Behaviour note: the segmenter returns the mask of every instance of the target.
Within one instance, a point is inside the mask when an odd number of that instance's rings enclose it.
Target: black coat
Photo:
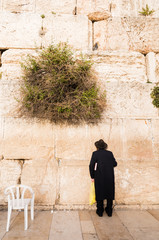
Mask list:
[[[117,165],[117,163],[114,157],[112,152],[107,150],[98,150],[94,152],[93,152],[89,167],[90,173],[91,178],[95,180],[95,186],[96,200],[112,199],[113,200],[115,196],[115,188],[114,171],[114,167],[118,166]],[[95,171],[95,163],[97,163],[97,167]]]

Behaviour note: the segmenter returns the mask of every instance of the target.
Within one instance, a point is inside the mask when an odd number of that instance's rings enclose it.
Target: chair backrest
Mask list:
[[[8,195],[8,201],[9,203],[12,199],[13,203],[13,206],[15,201],[17,206],[18,205],[22,203],[21,202],[25,199],[24,198],[25,193],[28,189],[29,191],[30,192],[32,196],[31,198],[34,199],[34,193],[31,187],[24,185],[12,185],[14,186],[7,187],[5,190],[5,194]]]

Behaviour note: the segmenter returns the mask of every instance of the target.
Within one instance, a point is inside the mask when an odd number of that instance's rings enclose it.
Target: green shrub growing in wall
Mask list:
[[[67,122],[73,124],[80,124],[81,122],[92,123],[96,123],[100,118],[105,106],[105,94],[100,92],[99,88],[97,86],[95,75],[92,70],[92,62],[82,57],[75,59],[70,49],[67,44],[60,44],[56,45],[52,45],[45,49],[41,50],[37,56],[28,56],[24,63],[22,63],[24,84],[21,91],[22,95],[21,101],[22,105],[21,109],[22,113],[29,117],[34,117],[47,119],[55,123]]]
[[[146,16],[148,16],[154,13],[156,11],[152,10],[154,9],[150,10],[148,5],[147,3],[145,8],[142,8],[142,11],[139,11],[140,14]]]
[[[159,108],[159,86],[155,86],[152,91],[151,94],[151,98],[154,100],[152,102],[155,107],[158,108]]]

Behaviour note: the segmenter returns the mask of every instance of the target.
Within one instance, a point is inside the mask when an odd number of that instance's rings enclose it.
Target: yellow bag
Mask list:
[[[92,205],[96,202],[95,191],[95,189],[94,182],[91,182],[90,192],[89,199],[89,204]]]

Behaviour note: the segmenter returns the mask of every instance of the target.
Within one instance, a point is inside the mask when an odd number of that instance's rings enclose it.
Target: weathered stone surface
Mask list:
[[[120,82],[105,82],[105,86],[107,98],[107,103],[106,110],[104,113],[104,118],[109,117],[118,117],[116,118],[124,117],[141,118],[146,119],[158,117],[158,110],[153,106],[152,101],[150,94],[152,90],[153,85],[148,83],[144,84],[137,82],[127,82],[127,83],[118,81]]]
[[[158,129],[158,120],[149,119],[149,118],[142,119],[138,118],[126,119],[109,119],[101,124],[99,124],[96,126],[87,126],[87,135],[85,128],[68,128],[64,127],[58,130],[56,134],[56,153],[58,158],[69,162],[69,159],[80,160],[90,160],[92,152],[95,150],[94,142],[102,137],[108,144],[109,150],[113,151],[114,155],[116,159],[137,160],[145,160],[149,161],[151,159],[152,161],[158,159],[158,131],[155,132],[155,129]],[[74,134],[79,136],[77,142],[76,142]],[[80,150],[80,155],[78,154]],[[75,161],[75,165],[77,164]],[[62,137],[65,136],[65,138]]]
[[[157,82],[156,81],[156,57],[154,52],[151,52],[147,54],[146,57],[146,64],[147,74],[148,82],[153,83]]]
[[[154,52],[159,52],[159,44],[156,38],[158,38],[159,34],[158,27],[159,23],[158,18],[147,18],[143,17],[138,19],[139,18],[122,19],[122,23],[124,27],[125,28],[129,38],[129,42],[130,50],[133,50],[138,51],[143,53]]]
[[[24,165],[23,166],[21,178],[21,183],[25,185],[28,185],[32,187],[35,193],[35,201],[36,205],[47,205],[51,206],[55,203],[58,185],[57,187],[57,163],[52,153],[48,154],[44,159],[40,159],[40,155],[38,158],[38,152],[37,154],[37,158],[30,161],[25,161]]]
[[[154,204],[158,203],[159,193],[158,179],[159,169],[159,161],[152,161],[151,159],[148,161],[118,161],[118,165],[116,169],[115,168],[116,184],[116,204],[123,204],[127,205],[132,204],[137,204],[142,205],[147,204]]]
[[[44,13],[49,14],[47,13],[60,14],[73,14],[76,4],[76,0],[60,0],[56,1],[52,0],[48,0],[44,2],[43,0],[36,0],[36,12],[38,12],[42,14]]]
[[[64,213],[60,211],[58,212],[54,212],[53,220],[52,222],[51,229],[50,233],[49,240],[61,240],[65,239],[67,240],[75,238],[79,240],[82,240],[81,228],[79,220],[79,216],[77,211],[65,212],[65,214],[62,214]]]
[[[13,13],[29,12],[34,12],[35,4],[35,0],[22,0],[24,1],[16,0],[11,0],[8,2],[7,0],[3,0],[3,11],[9,11]]]
[[[73,165],[71,166],[61,166],[60,173],[60,196],[59,203],[62,204],[88,204],[89,202],[89,193],[91,181],[90,180],[88,166],[79,166]]]
[[[145,8],[146,6],[147,3],[150,10],[154,9],[155,11],[152,16],[157,17],[159,16],[159,10],[158,12],[159,5],[158,1],[144,0],[121,0],[115,1],[117,0],[112,0],[110,6],[110,10],[113,16],[122,16],[120,17],[127,16],[132,16],[136,17],[137,16],[141,16],[140,11],[142,12],[142,8]]]
[[[28,218],[28,227],[27,231],[24,231],[24,212],[21,212],[15,217],[9,232],[6,233],[3,239],[3,240],[14,239],[21,240],[19,239],[42,240],[47,239],[49,235],[52,218],[52,214],[48,211],[43,211],[39,212],[35,212],[35,217],[33,221],[31,221],[30,217],[30,213],[29,211]]]
[[[118,81],[131,82],[135,81],[137,82],[146,83],[147,81],[146,71],[145,58],[142,54],[136,52],[128,51],[100,51],[102,52],[95,53],[91,55],[90,53],[90,55],[94,63],[94,68],[98,75],[98,81],[100,85],[102,83],[100,82],[113,81],[111,82]]]
[[[159,158],[159,130],[158,132],[159,126],[159,119],[156,119],[152,120],[152,141],[154,152],[154,156],[157,161]]]
[[[0,44],[0,48],[34,48],[48,45],[54,42],[55,43],[62,41],[63,42],[67,42],[73,47],[79,49],[88,49],[88,18],[85,16],[58,15],[50,14],[46,15],[46,17],[42,19],[40,14],[31,14],[27,13],[21,14],[14,14],[5,12],[0,14],[0,37],[2,40]],[[44,30],[42,36],[41,34],[42,26]]]
[[[155,158],[153,150],[152,131],[152,123],[150,119],[146,120],[142,119],[134,120],[135,119],[124,120],[124,131],[125,133],[123,137],[124,137],[124,149],[125,153],[124,155],[124,159],[129,160],[147,161],[153,161]]]
[[[14,211],[12,214],[12,221],[10,231],[6,233],[5,229],[6,227],[7,211],[1,211],[0,220],[0,225],[1,229],[0,236],[2,240],[16,239],[19,240],[25,239],[34,240],[42,240],[46,239],[51,240],[59,240],[63,239],[68,240],[73,239],[75,235],[77,239],[90,240],[109,240],[107,239],[116,240],[128,240],[132,239],[141,240],[149,240],[158,239],[158,224],[154,218],[148,212],[139,210],[137,211],[128,210],[124,211],[115,211],[112,218],[108,218],[105,212],[103,217],[99,218],[94,211],[90,211],[90,223],[96,227],[96,234],[86,233],[82,234],[81,223],[81,219],[79,219],[80,211],[54,211],[52,215],[49,211],[36,211],[34,221],[30,221],[30,215],[28,219],[29,225],[27,231],[24,231],[24,216],[23,212],[16,214],[18,213]],[[85,210],[84,213],[88,213]]]
[[[18,111],[19,105],[19,104],[17,100],[19,98],[20,100],[20,86],[17,84],[13,84],[11,83],[10,85],[2,83],[3,84],[0,84],[1,89],[0,92],[0,100],[1,116],[17,116],[18,114],[17,109]]]
[[[86,15],[93,12],[97,11],[101,12],[107,10],[105,11],[110,11],[110,5],[109,0],[86,0],[88,1],[82,0],[78,0],[77,3],[77,13],[80,14],[86,14]]]
[[[156,71],[155,69],[156,76],[155,74],[156,78],[156,82],[159,82],[159,54],[156,54]]]
[[[27,55],[35,55],[38,53],[34,50],[26,49],[9,49],[5,51],[2,54],[2,59],[1,57],[2,64],[2,68],[7,65],[7,69],[9,67],[13,67],[13,66],[18,68],[17,70],[17,74],[19,74],[20,69],[17,67],[20,67],[20,64],[26,59]],[[12,76],[13,77],[14,77],[13,73]],[[5,71],[7,70],[6,68]],[[11,79],[11,76],[10,77]]]
[[[79,14],[89,14],[90,12],[97,11],[101,11],[105,10],[110,11],[110,12],[113,16],[114,17],[133,16],[133,17],[140,16],[142,15],[138,12],[143,10],[141,9],[144,8],[145,8],[147,3],[148,5],[150,10],[154,9],[155,11],[152,16],[154,17],[158,17],[159,15],[159,5],[158,1],[144,0],[117,0],[119,1],[113,0],[110,1],[106,0],[88,0],[86,1],[82,0],[78,0],[77,3],[77,9]]]
[[[81,224],[82,233],[85,234],[96,234],[95,228],[92,222],[91,216],[89,211],[79,211],[79,215]]]
[[[71,159],[84,160],[86,159],[87,143],[89,138],[88,135],[88,128],[87,126],[83,127],[79,127],[63,126],[57,126],[55,131],[56,135],[56,153],[58,158],[67,160]],[[81,144],[78,143],[81,142]],[[79,153],[80,151],[80,155]]]
[[[150,210],[148,211],[153,217],[159,221],[159,209],[155,209],[157,210]]]
[[[21,91],[20,91],[22,84],[22,69],[20,63],[22,63],[26,58],[27,54],[33,55],[38,54],[33,50],[21,50],[12,49],[5,51],[2,55],[2,65],[1,69],[2,73],[2,77],[0,83],[0,112],[1,116],[10,116],[14,117],[19,115],[18,110],[20,106],[20,102],[16,101],[21,99]]]
[[[1,13],[0,14],[0,37],[1,39],[0,48],[33,48],[40,47],[41,45],[41,39],[39,35],[39,31],[41,28],[41,20],[42,20],[39,14],[23,13],[25,14],[15,14],[7,12],[3,12]]]
[[[21,174],[21,165],[19,161],[14,160],[10,160],[8,161],[4,159],[5,160],[0,160],[0,169],[1,169],[0,173],[0,177],[1,191],[0,200],[1,204],[2,204],[6,203],[7,199],[7,198],[4,194],[4,189],[9,186],[14,185],[19,183],[19,181]]]
[[[4,239],[3,237],[5,236],[6,232],[6,225],[7,215],[7,211],[3,212],[5,211],[2,212],[1,210],[0,219],[0,229],[1,227],[0,235],[0,239]],[[18,212],[13,211],[11,215],[11,217],[10,226],[11,226],[18,214]]]
[[[94,23],[94,43],[98,42],[98,50],[104,50],[102,51],[111,50],[129,50],[129,38],[126,32],[126,31],[122,25],[122,21],[121,18],[109,18],[109,19],[97,22]]]
[[[83,235],[83,240],[98,240],[97,234],[93,234],[85,233]]]
[[[46,17],[43,24],[46,29],[46,33],[42,38],[42,45],[46,47],[47,46],[52,43],[66,42],[70,45],[75,49],[85,50],[89,48],[90,43],[88,42],[89,38],[88,36],[91,29],[89,28],[89,24],[90,22],[86,16],[79,15],[75,16],[67,15],[56,15],[58,16],[51,14],[53,15],[46,16]]]
[[[0,117],[0,160],[4,159],[3,158],[3,141],[4,127],[4,118]]]
[[[115,240],[122,239],[129,240],[133,240],[133,239],[127,229],[125,228],[124,227],[118,216],[117,216],[115,212],[114,211],[113,216],[112,218],[108,218],[108,215],[107,217],[105,213],[102,218],[99,218],[95,212],[96,211],[92,211],[91,214],[94,224],[95,225],[97,234],[99,239],[104,240],[108,240],[110,239]]]
[[[140,228],[138,229],[145,228],[158,228],[159,226],[159,222],[150,214],[146,211],[139,211],[133,210],[128,213],[127,211],[117,211],[117,214],[121,220],[128,229],[133,229]]]
[[[147,3],[148,5],[150,10],[155,10],[155,11],[152,16],[157,17],[159,16],[159,5],[158,1],[144,0],[118,0],[117,2],[114,0],[110,1],[106,0],[86,0],[88,1],[80,0],[77,1],[73,0],[70,1],[66,0],[57,0],[59,1],[49,0],[45,1],[45,5],[42,0],[24,0],[22,5],[21,1],[11,0],[8,4],[7,0],[3,0],[2,2],[1,0],[0,10],[3,11],[9,11],[14,13],[31,12],[37,12],[42,14],[44,13],[48,13],[52,12],[58,14],[58,13],[63,14],[75,14],[75,7],[77,8],[76,10],[78,14],[84,14],[86,15],[94,11],[101,11],[106,10],[111,12],[115,17],[120,16],[120,17],[125,16],[132,16],[136,17],[141,15],[138,11],[142,11],[143,6],[145,8]]]
[[[124,17],[126,18],[110,18],[106,20],[99,22],[95,22],[94,25],[94,42],[99,42],[99,50],[131,50],[140,52],[146,54],[144,53],[153,52],[159,52],[159,44],[157,40],[159,35],[158,27],[159,23],[158,18],[147,18],[143,17],[137,18],[128,17],[130,18]]]
[[[94,21],[100,21],[105,20],[111,16],[110,12],[106,11],[101,11],[103,12],[99,11],[99,13],[97,10],[96,12],[90,13],[88,15],[89,20]]]
[[[86,160],[86,161],[90,160],[92,153],[96,149],[94,145],[95,141],[99,140],[101,138],[105,139],[105,140],[108,144],[110,150],[114,151],[114,153],[116,157],[121,159],[123,155],[122,138],[122,133],[121,128],[122,124],[123,124],[121,119],[106,119],[104,122],[94,126],[73,127],[67,126],[56,127],[55,133],[56,135],[55,140],[56,138],[56,154],[59,159],[64,159],[64,160],[69,162],[71,160],[80,160],[84,162],[86,162],[82,160]],[[118,148],[115,146],[118,145]],[[75,162],[76,166],[77,162]]]
[[[44,159],[51,154],[53,149],[54,144],[53,135],[53,130],[52,125],[42,122],[42,123],[31,120],[11,118],[6,118],[5,120],[4,133],[4,146],[3,153],[6,159],[12,159]]]
[[[119,216],[121,220],[128,230],[133,238],[133,239],[148,240],[152,240],[155,238],[157,239],[159,236],[159,223],[152,215],[145,211],[131,211],[129,214],[125,211],[117,211],[117,213]]]

